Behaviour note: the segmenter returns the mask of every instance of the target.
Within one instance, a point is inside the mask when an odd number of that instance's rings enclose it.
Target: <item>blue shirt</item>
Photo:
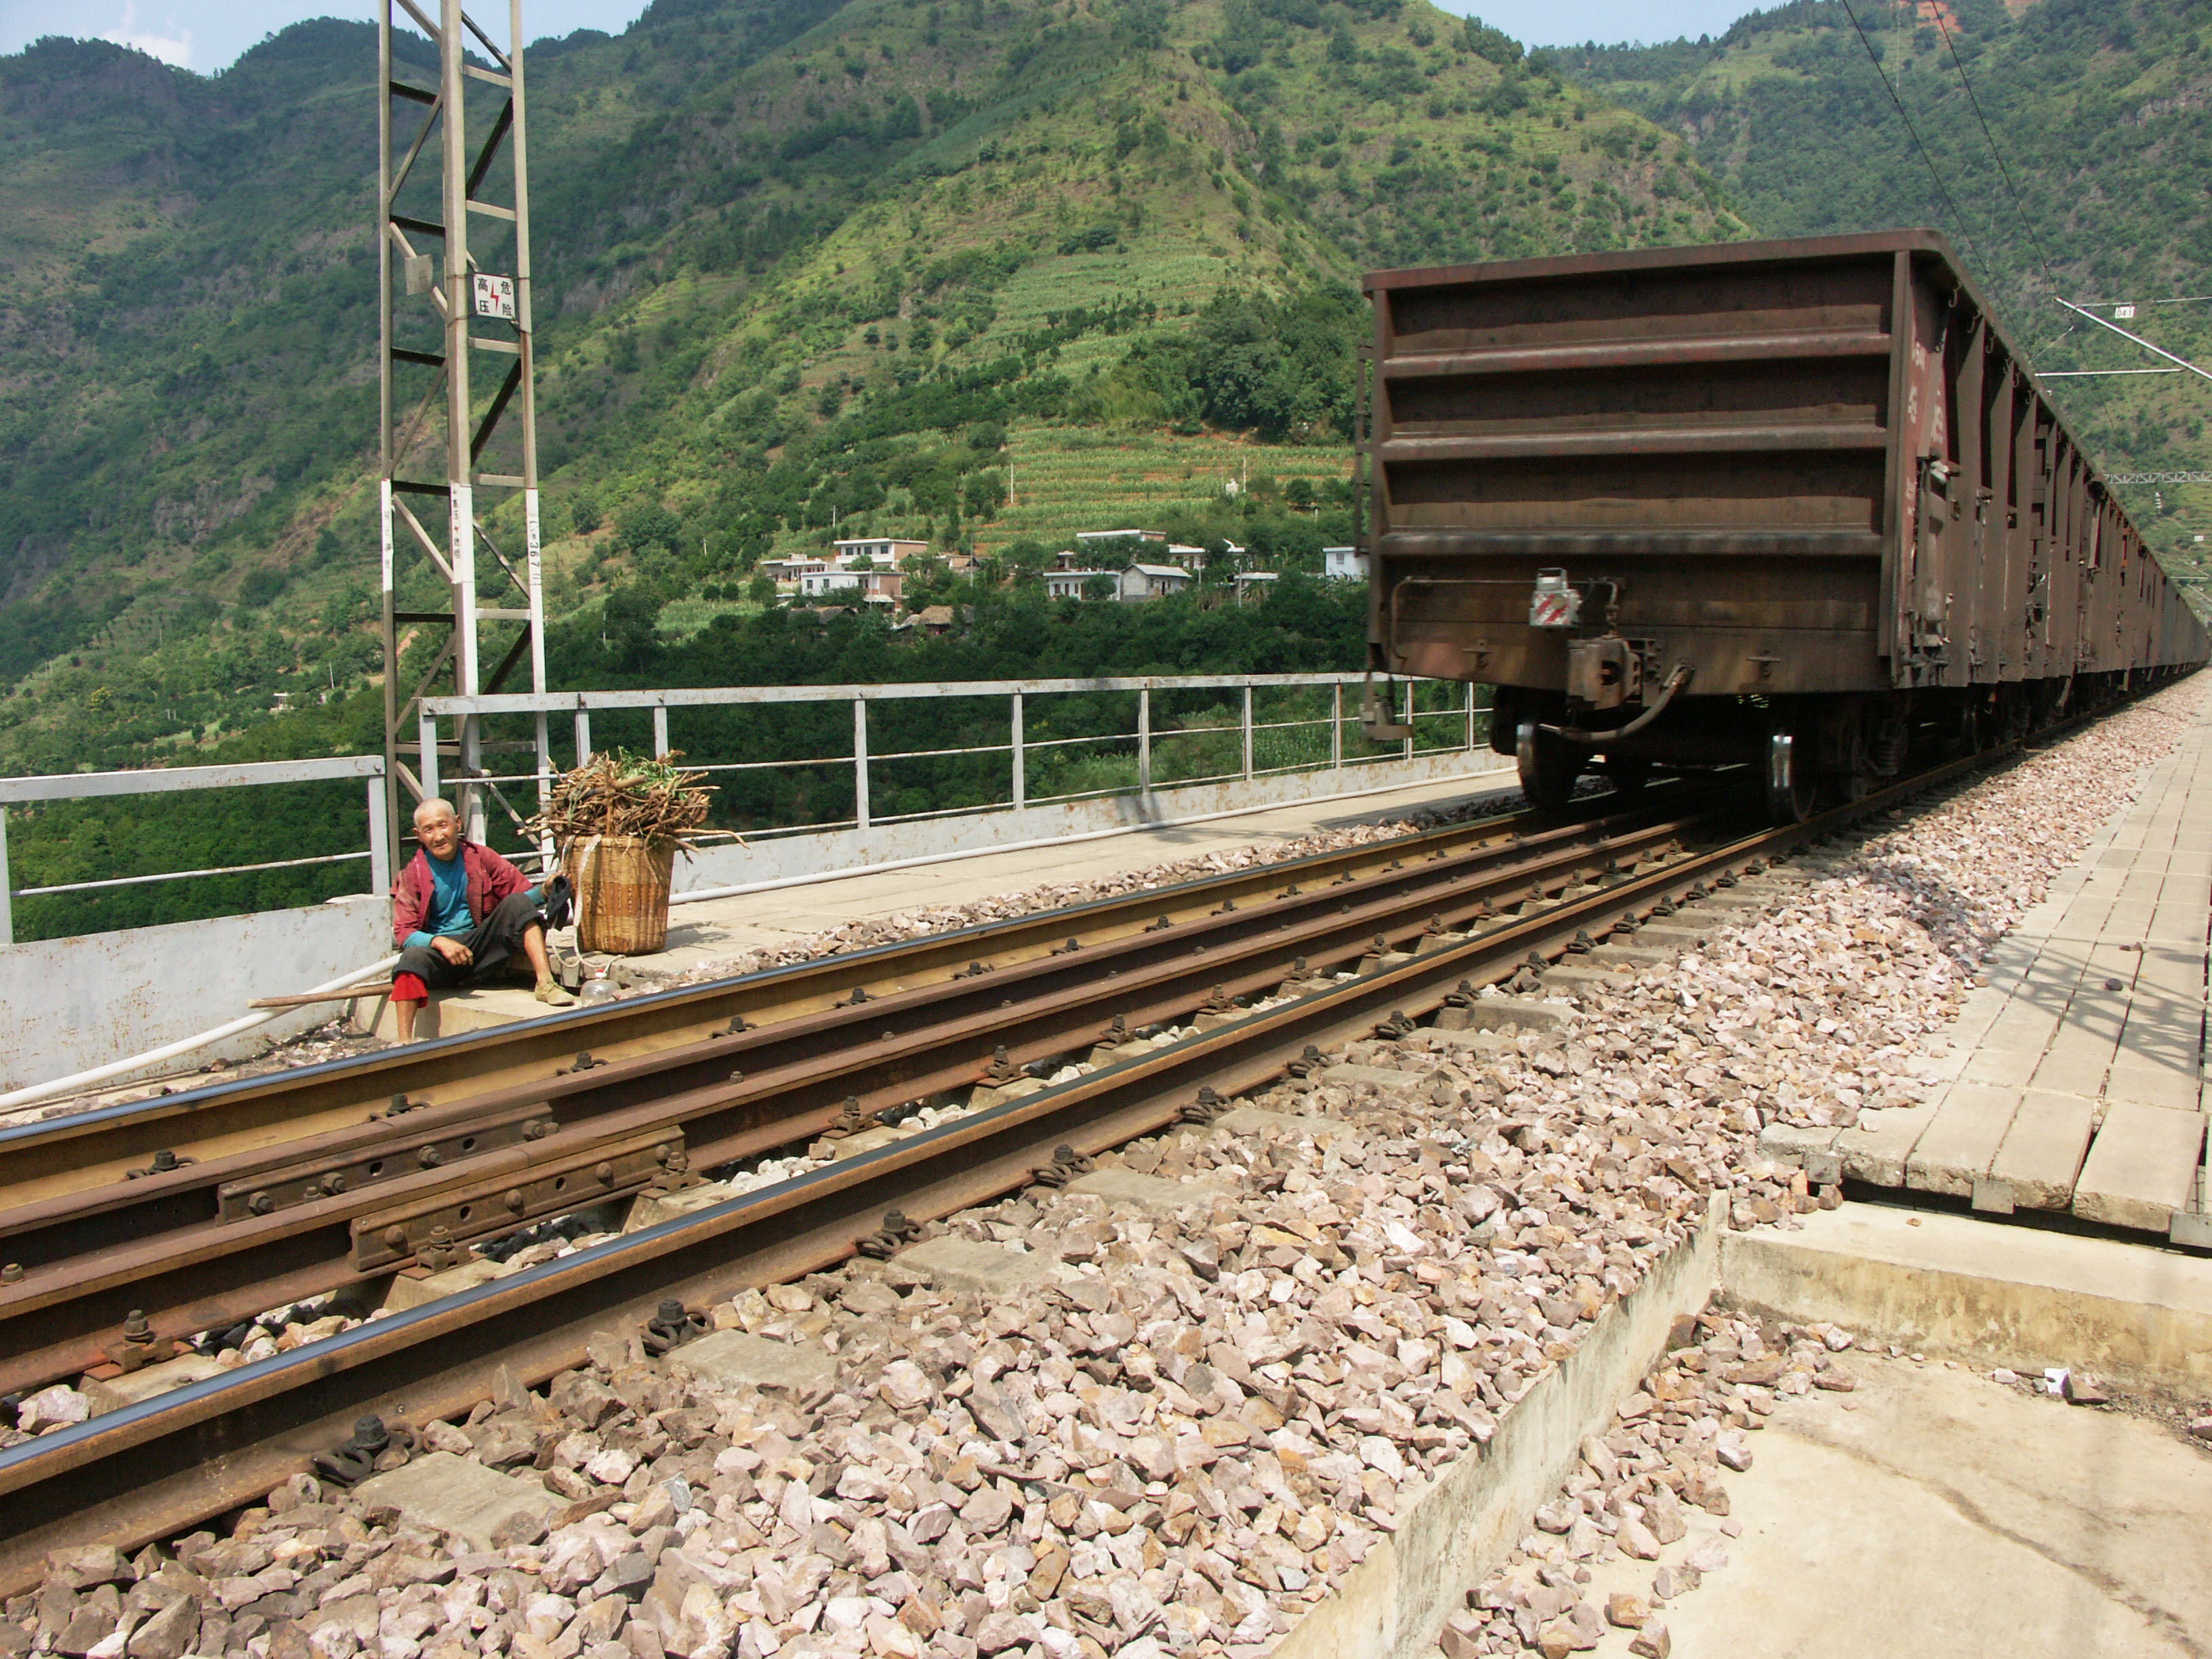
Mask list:
[[[435,936],[465,936],[472,932],[476,925],[467,903],[467,878],[465,860],[457,847],[453,859],[441,860],[425,851],[424,857],[433,878],[433,891],[424,920],[427,927],[409,936],[408,946],[428,945]]]

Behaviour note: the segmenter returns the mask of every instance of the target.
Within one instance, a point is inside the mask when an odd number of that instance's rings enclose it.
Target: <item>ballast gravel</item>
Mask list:
[[[1841,1124],[1917,1098],[1915,1062],[1941,1040],[1989,946],[2075,855],[2200,707],[2203,689],[2185,684],[1957,792],[1739,887],[1757,905],[1703,912],[1695,950],[1474,1010],[1467,1030],[1427,1028],[1351,1045],[1352,1073],[1287,1079],[1239,1104],[1274,1115],[1182,1128],[1097,1160],[1184,1188],[1188,1204],[1135,1212],[1078,1192],[1042,1187],[927,1228],[1023,1259],[1036,1281],[998,1295],[943,1290],[900,1261],[866,1261],[704,1310],[711,1323],[811,1351],[833,1363],[835,1381],[803,1391],[708,1387],[647,1358],[637,1333],[608,1333],[584,1367],[529,1390],[507,1379],[463,1422],[415,1425],[419,1444],[541,1482],[554,1509],[507,1527],[484,1552],[301,1475],[234,1522],[124,1558],[97,1549],[56,1559],[40,1593],[8,1603],[0,1649],[156,1659],[234,1651],[276,1659],[819,1656],[1261,1656],[1388,1534],[1430,1473],[1490,1437],[1539,1378],[1721,1201],[1734,1226],[1781,1225],[1835,1196],[1758,1154],[1759,1130],[1777,1120]],[[1669,1652],[1663,1605],[1726,1564],[1727,1480],[1753,1465],[1757,1429],[1778,1393],[1848,1389],[1848,1333],[1707,1315],[1677,1327],[1668,1356],[1443,1637],[1449,1655],[1583,1651],[1614,1627],[1647,1656]],[[1586,1564],[1623,1555],[1652,1563],[1651,1593],[1581,1594]]]

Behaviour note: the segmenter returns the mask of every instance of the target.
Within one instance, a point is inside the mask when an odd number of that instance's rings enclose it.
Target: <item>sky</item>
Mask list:
[[[331,15],[374,21],[375,0],[0,0],[0,53],[12,53],[47,33],[105,39],[137,48],[171,64],[205,74],[222,70],[264,36],[307,18]],[[1528,46],[1665,40],[1723,31],[1738,15],[1760,8],[1757,0],[1439,0],[1449,11],[1472,12]],[[525,0],[525,26],[530,38],[562,35],[585,26],[618,34],[644,9],[645,0]],[[473,0],[471,12],[499,39],[507,8],[498,0]]]

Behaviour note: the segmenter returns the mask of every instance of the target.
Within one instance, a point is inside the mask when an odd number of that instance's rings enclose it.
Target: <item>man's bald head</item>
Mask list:
[[[442,860],[453,858],[460,836],[459,823],[453,807],[442,799],[431,798],[424,799],[414,811],[413,822],[417,841],[434,857]]]

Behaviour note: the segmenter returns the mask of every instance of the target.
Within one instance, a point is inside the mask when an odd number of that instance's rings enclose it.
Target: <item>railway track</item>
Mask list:
[[[858,1128],[860,1147],[787,1179],[0,1452],[9,1537],[0,1543],[0,1595],[29,1587],[46,1550],[99,1540],[134,1547],[252,1500],[343,1439],[363,1413],[421,1422],[470,1410],[501,1366],[527,1385],[579,1364],[594,1333],[641,1329],[669,1298],[696,1306],[801,1274],[1030,1182],[1041,1169],[1154,1133],[1281,1075],[1312,1048],[1340,1044],[1621,931],[1791,848],[2008,751],[1950,763],[1802,825],[1747,829],[1739,804],[1708,791],[1660,790],[1571,822],[1524,817],[1479,823],[439,1044],[41,1124],[0,1138],[9,1174],[0,1207],[0,1386],[10,1390],[162,1354],[172,1342],[326,1292],[374,1300],[396,1273],[528,1222],[682,1183],[702,1171]],[[990,1090],[982,1109],[870,1146],[873,1121],[969,1085]],[[1115,1038],[1204,1014],[1209,1028],[1162,1047]],[[1044,1087],[1032,1075],[1095,1053],[1097,1068]]]
[[[365,1292],[434,1246],[436,1256],[526,1224],[696,1177],[690,1173],[872,1125],[877,1116],[976,1085],[1008,1084],[1084,1057],[1116,1029],[1136,1033],[1272,994],[1286,977],[1324,975],[1662,856],[1706,822],[1711,801],[1686,795],[1563,824],[1514,821],[1474,834],[1440,831],[1360,861],[1335,855],[1278,866],[1266,887],[1243,875],[1080,912],[985,931],[948,955],[945,939],[841,966],[847,994],[823,1004],[821,963],[738,983],[723,994],[689,998],[694,1024],[593,1052],[567,1020],[538,1035],[567,1041],[524,1077],[504,1066],[488,1087],[416,1102],[402,1088],[441,1057],[354,1067],[352,1109],[318,1108],[283,1139],[260,1144],[272,1105],[341,1087],[307,1071],[211,1092],[180,1112],[53,1120],[4,1142],[11,1179],[0,1192],[0,1392],[17,1393],[109,1363],[131,1364],[160,1345],[333,1291]],[[477,1065],[498,1054],[496,1037],[466,1047]],[[659,1027],[668,1011],[647,1006],[638,1016]],[[622,1021],[600,1015],[593,1028],[619,1033]],[[166,1144],[136,1152],[152,1127]]]

